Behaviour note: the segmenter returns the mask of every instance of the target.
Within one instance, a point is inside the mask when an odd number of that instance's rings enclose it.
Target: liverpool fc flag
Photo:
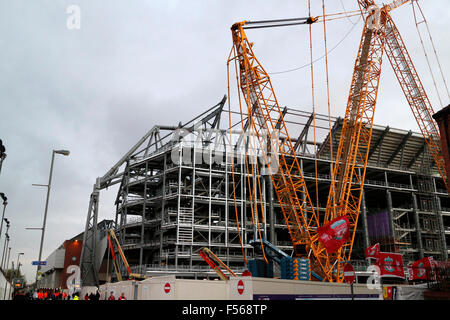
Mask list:
[[[424,258],[414,262],[411,267],[407,268],[409,269],[409,280],[428,280],[432,279],[432,277],[434,262],[432,257],[426,257]]]
[[[375,244],[369,247],[365,250],[365,254],[366,258],[371,258],[378,259],[380,251],[380,244],[378,243]]]
[[[403,278],[405,277],[404,273],[402,255],[397,253],[379,252],[379,258],[375,261],[375,265],[377,265],[380,269],[380,277],[396,277]]]
[[[333,253],[338,251],[340,247],[348,241],[350,236],[349,223],[348,217],[344,215],[337,218],[331,221],[326,225],[317,229],[319,237],[319,241],[321,241],[326,249],[328,253]]]

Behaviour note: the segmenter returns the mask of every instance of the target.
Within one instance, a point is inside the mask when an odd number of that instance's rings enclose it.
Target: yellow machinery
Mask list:
[[[123,263],[128,273],[128,279],[141,280],[146,278],[146,276],[141,274],[133,273],[132,272],[127,260],[122,249],[115,233],[113,229],[109,229],[107,233],[107,237],[112,257],[113,264],[118,281],[122,281],[123,280],[119,262],[115,253],[117,250]]]

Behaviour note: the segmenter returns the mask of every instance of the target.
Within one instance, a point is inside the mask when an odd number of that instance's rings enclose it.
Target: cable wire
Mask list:
[[[434,84],[435,87],[438,94],[439,99],[441,103],[441,106],[443,106],[439,93],[438,89],[436,85],[434,77],[425,49],[420,32],[418,25],[421,23],[424,23],[433,49],[434,53],[440,72],[444,85],[445,86],[448,98],[450,99],[450,96],[446,81],[443,73],[442,69],[436,49],[431,34],[427,21],[421,8],[418,2],[418,0],[414,0],[412,3],[413,12],[415,21],[416,23],[416,27],[425,55],[427,63],[431,73]],[[416,12],[415,11],[414,6],[414,2],[415,2],[421,14],[423,21],[419,22],[417,22]]]
[[[356,24],[354,24],[339,42],[326,53],[328,55],[332,52],[346,39],[359,23],[361,20],[361,16],[359,16],[359,18]],[[311,62],[306,64],[299,67],[294,68],[281,71],[272,72],[268,72],[269,75],[274,75],[292,72],[300,70],[306,67],[310,66]],[[312,63],[314,63],[321,60],[325,58],[325,54],[320,57],[312,61]]]

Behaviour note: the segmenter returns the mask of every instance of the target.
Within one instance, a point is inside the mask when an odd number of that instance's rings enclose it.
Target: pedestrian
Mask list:
[[[33,300],[38,300],[38,292],[36,291],[34,291],[33,296]]]
[[[108,299],[109,300],[115,300],[114,294],[115,293],[111,291],[110,295]]]
[[[63,300],[66,300],[67,298],[67,293],[65,292],[63,292]]]
[[[85,300],[89,300],[89,296],[88,293],[86,293],[84,299]]]
[[[95,300],[98,301],[100,300],[100,294],[98,288],[97,291],[95,295]]]
[[[124,293],[122,291],[122,293],[118,300],[127,300]]]
[[[91,293],[89,295],[89,300],[95,300],[95,295],[91,290]]]

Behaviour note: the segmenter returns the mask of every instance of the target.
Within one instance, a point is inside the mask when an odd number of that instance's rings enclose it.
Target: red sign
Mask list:
[[[380,247],[379,243],[377,243],[374,245],[369,247],[365,250],[365,254],[366,258],[371,258],[378,259],[380,251]]]
[[[244,276],[248,276],[251,277],[252,275],[250,271],[248,270],[244,270],[244,272],[242,274],[243,278]]]
[[[431,279],[432,274],[433,258],[431,257],[427,257],[416,261],[415,261],[409,269],[409,280],[422,280]]]
[[[164,291],[165,293],[169,293],[171,290],[171,288],[170,283],[165,283],[164,287]]]
[[[240,295],[242,295],[244,291],[244,284],[242,280],[239,280],[237,284],[237,290]]]
[[[397,253],[379,252],[379,259],[375,263],[380,269],[380,277],[395,277],[404,278],[404,271],[403,266],[402,255]]]
[[[349,221],[347,216],[341,216],[331,221],[326,225],[317,229],[319,237],[319,241],[321,241],[326,249],[328,253],[333,253],[338,251],[342,245],[346,243],[350,236],[349,225]]]
[[[344,267],[344,278],[345,282],[350,284],[354,282],[356,277],[355,272],[353,267],[350,263],[346,263]]]

